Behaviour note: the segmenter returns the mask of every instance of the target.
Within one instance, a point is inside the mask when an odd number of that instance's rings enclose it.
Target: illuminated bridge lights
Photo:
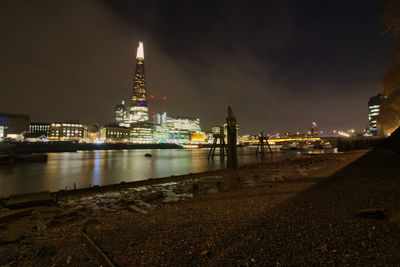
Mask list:
[[[266,140],[271,144],[273,143],[288,142],[294,142],[294,141],[298,142],[315,141],[321,141],[321,138],[317,137],[312,137],[308,138],[275,138]],[[243,143],[250,144],[258,144],[259,140],[257,139],[258,140],[253,140],[243,141]]]

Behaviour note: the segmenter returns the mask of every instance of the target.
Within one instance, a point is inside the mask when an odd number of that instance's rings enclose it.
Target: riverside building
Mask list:
[[[145,121],[147,122],[142,122],[132,123],[130,129],[130,142],[135,143],[145,144],[154,143],[154,124],[151,122]]]
[[[130,127],[130,124],[149,120],[148,110],[147,95],[144,60],[144,51],[143,42],[139,42],[138,48],[137,49],[135,70],[133,82],[132,94],[130,107],[126,106],[125,101],[122,101],[122,103],[115,106],[114,110],[115,114],[115,123],[121,126]]]
[[[127,118],[127,110],[125,105],[125,101],[122,101],[122,103],[115,106],[114,110],[115,114],[115,123],[121,126],[123,126],[124,125]]]
[[[139,42],[138,49],[137,47],[136,65],[134,77],[133,91],[132,94],[131,105],[126,123],[133,123],[143,121],[147,121],[149,118],[148,113],[148,109],[147,98],[145,73],[144,58],[144,53],[143,42]]]
[[[37,122],[33,122],[35,123],[30,123],[29,128],[29,133],[37,135],[42,135],[48,137],[49,137],[50,133],[50,128],[51,124],[49,123]]]
[[[368,129],[371,135],[376,136],[378,132],[377,122],[377,118],[380,112],[381,99],[382,95],[380,94],[377,95],[372,97],[371,97],[368,102],[368,107],[369,111],[368,116],[369,126],[368,124]]]
[[[157,143],[166,143],[189,144],[197,144],[205,142],[205,133],[201,131],[200,123],[200,119],[184,117],[168,117],[165,112],[161,115],[159,114],[155,114],[154,119],[154,141]]]
[[[100,140],[101,142],[112,143],[125,143],[129,141],[130,131],[131,130],[127,127],[116,125],[107,125],[100,129]]]
[[[133,85],[131,102],[130,107],[126,106],[124,101],[120,104],[116,105],[114,109],[115,117],[115,125],[126,128],[130,130],[125,142],[136,143],[166,143],[189,144],[197,144],[205,142],[205,133],[201,131],[199,119],[183,117],[168,117],[165,111],[165,107],[163,108],[164,112],[160,114],[153,112],[151,120],[149,118],[149,112],[147,98],[147,93],[144,62],[144,51],[143,42],[139,42],[136,57],[136,64]],[[122,139],[118,136],[107,134],[107,130],[102,130],[100,141],[106,142],[112,142],[116,141],[121,142],[125,141],[125,133]],[[118,133],[117,128],[114,128],[111,132]],[[164,95],[163,99],[165,102],[166,98]]]
[[[30,119],[29,115],[21,114],[4,113],[0,113],[0,138],[5,138],[20,139],[23,134],[28,132],[29,131],[29,127]]]
[[[47,139],[54,141],[75,141],[79,142],[83,140],[85,136],[84,127],[79,121],[65,121],[67,122],[52,123],[50,126],[50,131],[49,138]]]

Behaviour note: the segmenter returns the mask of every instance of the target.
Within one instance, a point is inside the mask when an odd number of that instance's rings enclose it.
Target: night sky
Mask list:
[[[30,114],[32,121],[48,121],[79,120],[84,123],[97,122],[104,124],[114,120],[113,107],[122,100],[130,100],[138,40],[144,41],[145,62],[148,92],[160,98],[166,94],[168,115],[200,118],[203,131],[224,122],[227,114],[227,105],[233,104],[240,127],[240,134],[256,133],[256,129],[264,129],[268,132],[305,131],[314,120],[322,130],[345,129],[363,130],[367,124],[368,98],[378,93],[381,76],[389,59],[389,38],[381,35],[384,29],[379,19],[382,4],[387,1],[372,0],[312,1],[161,1],[128,1],[85,1],[72,0],[20,1],[0,1],[0,79],[1,85],[0,112]],[[160,105],[156,103],[150,108],[160,112]]]

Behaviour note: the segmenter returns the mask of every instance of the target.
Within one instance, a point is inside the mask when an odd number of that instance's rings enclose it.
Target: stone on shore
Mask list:
[[[363,209],[356,211],[356,213],[358,217],[375,219],[379,220],[383,219],[387,219],[387,217],[384,210],[383,209],[373,208],[366,208],[368,209]]]
[[[48,205],[54,203],[54,199],[51,196],[49,191],[44,191],[40,192],[32,193],[16,195],[11,195],[8,200],[5,201],[5,205],[4,206],[11,209],[18,208],[35,206],[40,205]]]
[[[16,242],[20,239],[25,235],[26,231],[25,229],[19,228],[21,229],[16,229],[12,231],[5,231],[5,232],[0,234],[0,244],[3,244]]]

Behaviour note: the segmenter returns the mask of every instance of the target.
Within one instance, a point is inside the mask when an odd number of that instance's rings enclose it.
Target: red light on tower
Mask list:
[[[151,95],[150,98],[153,99],[154,97],[154,95]]]
[[[166,103],[167,97],[165,96],[162,97],[163,101],[163,111],[166,112],[167,108],[166,107]]]

